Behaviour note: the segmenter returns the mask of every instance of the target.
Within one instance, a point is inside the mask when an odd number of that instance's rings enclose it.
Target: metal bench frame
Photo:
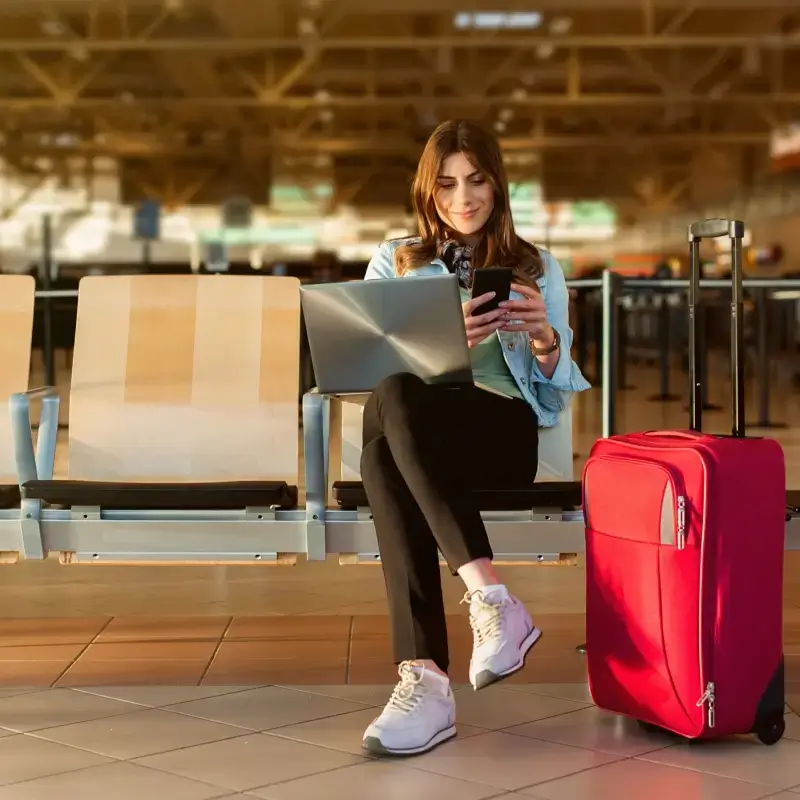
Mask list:
[[[11,563],[21,558],[40,561],[50,553],[59,553],[62,563],[129,564],[202,564],[206,565],[293,564],[299,554],[311,561],[323,560],[330,554],[339,555],[341,564],[379,563],[377,540],[369,508],[350,510],[328,507],[331,407],[332,398],[311,391],[303,397],[306,505],[298,509],[246,508],[236,511],[204,511],[180,510],[123,511],[96,507],[42,508],[41,501],[23,498],[19,509],[0,510],[0,562]],[[482,513],[498,563],[574,563],[574,555],[585,551],[583,512],[551,508],[537,508],[524,511],[495,511]],[[58,424],[59,399],[55,389],[47,388],[12,395],[11,404],[12,428],[20,486],[33,479],[52,480]],[[800,550],[800,513],[788,514],[786,550]],[[30,417],[30,401],[42,399],[42,414],[35,452]]]

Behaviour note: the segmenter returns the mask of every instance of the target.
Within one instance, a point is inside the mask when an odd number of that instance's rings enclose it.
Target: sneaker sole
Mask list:
[[[397,750],[385,747],[377,737],[368,737],[364,739],[362,745],[363,749],[372,755],[383,757],[407,757],[419,755],[426,753],[444,743],[450,740],[456,736],[456,727],[452,726],[434,735],[428,742],[421,746],[416,748]]]
[[[535,626],[525,639],[520,646],[520,657],[518,662],[506,671],[498,674],[485,670],[477,674],[473,686],[474,690],[477,691],[499,682],[519,671],[525,666],[525,662],[528,654],[533,647],[542,638],[542,632]]]

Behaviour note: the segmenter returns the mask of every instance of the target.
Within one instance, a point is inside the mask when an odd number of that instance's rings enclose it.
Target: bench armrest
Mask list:
[[[26,482],[33,480],[52,480],[53,476],[58,430],[60,399],[56,389],[52,387],[44,387],[10,395],[9,404],[12,437],[18,480],[21,489]],[[30,400],[41,400],[42,407],[35,453],[33,443],[33,433],[30,416]]]
[[[316,520],[324,521],[327,498],[327,490],[329,471],[329,462],[330,408],[331,398],[313,389],[303,396],[302,408],[306,502],[307,515]]]

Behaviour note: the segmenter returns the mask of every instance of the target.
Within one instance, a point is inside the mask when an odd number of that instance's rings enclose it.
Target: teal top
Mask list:
[[[492,334],[470,350],[470,356],[475,384],[483,384],[503,394],[524,400],[523,396],[512,376],[503,354],[503,344],[497,334]],[[462,302],[468,300],[470,296],[469,292],[461,289]]]

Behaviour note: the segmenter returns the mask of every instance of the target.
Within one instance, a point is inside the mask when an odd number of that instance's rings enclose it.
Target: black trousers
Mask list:
[[[522,400],[510,399],[470,386],[456,389],[430,385],[405,372],[385,379],[372,394],[364,409],[361,475],[373,514],[387,591],[395,661],[430,659],[447,672],[449,661],[445,615],[437,548],[441,551],[453,573],[470,561],[494,556],[471,489],[526,488],[535,480],[538,463],[538,427],[534,411]]]

